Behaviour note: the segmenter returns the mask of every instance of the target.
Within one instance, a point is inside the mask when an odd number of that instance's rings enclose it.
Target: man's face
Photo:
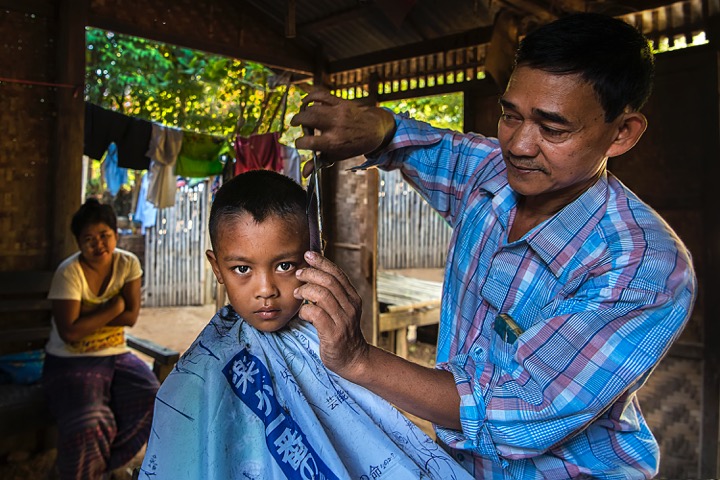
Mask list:
[[[610,123],[605,123],[605,113],[592,87],[577,74],[559,75],[528,67],[519,66],[513,73],[506,90],[500,101],[503,112],[498,124],[498,136],[507,168],[509,185],[530,202],[537,202],[553,210],[558,210],[573,200],[593,184],[605,169],[610,149],[622,123],[622,115]]]
[[[293,296],[294,290],[301,285],[295,274],[298,268],[306,266],[303,256],[309,245],[307,225],[295,218],[283,219],[272,216],[260,223],[255,222],[250,214],[245,213],[239,216],[224,216],[218,228],[214,252],[209,250],[207,255],[218,281],[225,285],[230,302],[237,313],[258,330],[270,332],[283,328],[298,312],[302,302]]]

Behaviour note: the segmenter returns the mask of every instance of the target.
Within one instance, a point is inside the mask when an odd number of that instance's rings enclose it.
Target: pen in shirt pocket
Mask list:
[[[494,329],[506,343],[513,344],[523,332],[523,330],[514,320],[511,316],[505,313],[499,313],[494,320]]]

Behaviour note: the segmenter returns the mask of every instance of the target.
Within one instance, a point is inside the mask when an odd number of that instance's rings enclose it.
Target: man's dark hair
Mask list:
[[[258,224],[271,216],[275,216],[285,218],[294,217],[307,224],[307,215],[306,211],[307,195],[305,190],[292,179],[279,173],[267,170],[251,170],[235,177],[223,184],[216,194],[211,209],[209,223],[209,230],[211,242],[214,249],[219,224],[225,216],[238,216],[248,212]]]
[[[534,30],[521,41],[515,60],[515,66],[526,66],[557,74],[579,74],[592,85],[605,112],[606,123],[614,120],[628,107],[637,112],[645,104],[651,92],[654,73],[654,59],[648,40],[635,28],[619,19],[595,13],[580,13],[568,16]]]
[[[103,223],[110,227],[113,231],[117,231],[117,218],[112,206],[105,204],[101,204],[96,198],[88,198],[85,202],[73,216],[71,221],[70,230],[77,239],[84,228],[88,226]]]

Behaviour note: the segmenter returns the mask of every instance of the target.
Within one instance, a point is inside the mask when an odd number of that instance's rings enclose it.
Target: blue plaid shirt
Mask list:
[[[390,146],[366,164],[401,170],[406,178],[454,229],[445,274],[437,357],[438,367],[453,373],[461,401],[460,412],[462,431],[437,427],[438,437],[476,478],[553,479],[587,477],[608,479],[649,478],[658,472],[659,448],[639,409],[636,393],[687,323],[695,297],[696,282],[689,252],[662,218],[609,173],[564,209],[513,243],[507,241],[519,197],[510,187],[497,139],[442,130],[396,115],[398,130]],[[506,313],[521,329],[516,339],[506,321],[496,317]]]

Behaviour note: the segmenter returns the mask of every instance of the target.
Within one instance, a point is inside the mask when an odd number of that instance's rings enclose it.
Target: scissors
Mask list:
[[[311,250],[316,251],[323,255],[326,244],[323,234],[322,203],[321,186],[321,171],[322,165],[317,152],[313,150],[312,154],[313,170],[308,183],[308,200],[306,212],[308,216],[310,235],[310,246]],[[303,127],[304,134],[310,136],[314,135],[313,129]]]

